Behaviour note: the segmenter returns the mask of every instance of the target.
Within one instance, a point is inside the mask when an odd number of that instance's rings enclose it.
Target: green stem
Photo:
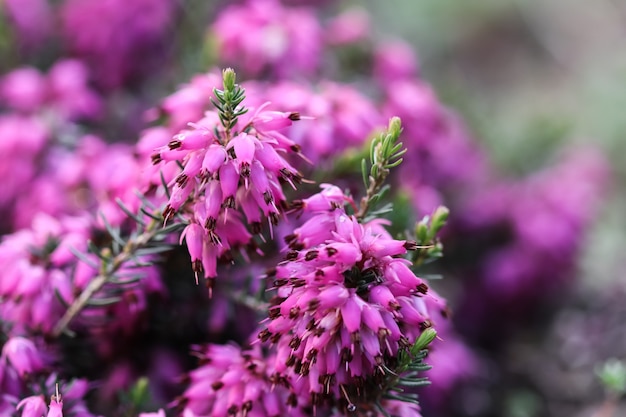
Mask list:
[[[52,334],[55,338],[68,331],[68,327],[71,322],[82,310],[96,293],[101,290],[103,286],[109,282],[115,277],[115,273],[128,261],[134,256],[137,250],[142,248],[152,241],[159,232],[160,221],[152,220],[143,232],[134,239],[129,240],[124,247],[121,252],[111,259],[110,262],[103,263],[100,272],[87,286],[68,308],[65,313],[53,329]]]

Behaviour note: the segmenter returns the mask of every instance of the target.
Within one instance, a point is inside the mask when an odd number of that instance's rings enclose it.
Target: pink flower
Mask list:
[[[61,5],[61,26],[65,41],[70,51],[87,62],[92,70],[99,85],[110,88],[118,87],[162,65],[167,49],[168,35],[176,14],[175,2],[168,0],[139,0],[131,2],[116,0],[105,0],[94,2],[87,0],[68,0]]]
[[[60,394],[57,393],[57,395],[52,396],[50,401],[49,410],[47,416],[48,417],[63,417],[63,410],[62,412],[63,404]]]
[[[288,409],[287,404],[287,392],[283,387],[275,385],[271,380],[266,358],[262,357],[260,349],[242,351],[239,347],[232,345],[209,345],[204,348],[196,347],[196,354],[200,359],[202,365],[188,373],[189,386],[178,400],[174,404],[183,409],[183,415],[200,416],[209,415],[217,417],[236,415],[247,415],[263,417],[275,417],[288,414],[296,416],[302,415],[298,409]]]
[[[275,379],[292,378],[294,374],[305,382],[294,387],[298,395],[310,395],[312,405],[321,405],[329,395],[344,402],[346,407],[376,394],[376,380],[384,377],[381,365],[393,363],[399,351],[408,349],[415,341],[423,329],[430,327],[444,306],[437,296],[408,267],[409,262],[401,257],[415,246],[414,242],[393,240],[379,225],[362,225],[353,217],[346,214],[342,206],[333,204],[321,209],[311,219],[311,227],[304,225],[288,238],[291,251],[287,253],[286,260],[277,266],[272,277],[278,293],[273,300],[266,329],[259,333],[259,339],[276,344]],[[332,191],[332,187],[326,186],[324,192]],[[316,201],[319,197],[313,196],[309,201]]]
[[[46,412],[48,408],[44,400],[43,395],[35,395],[22,399],[17,405],[16,409],[21,409],[22,413],[22,417],[42,417]]]
[[[24,375],[35,373],[42,370],[44,367],[44,363],[41,354],[32,341],[23,337],[12,337],[3,346],[1,359],[8,361],[23,379]]]
[[[237,64],[245,74],[257,76],[268,71],[276,77],[285,77],[303,74],[311,74],[317,69],[321,55],[322,32],[313,9],[285,7],[275,0],[248,0],[245,5],[232,5],[224,9],[218,16],[212,27],[212,32],[218,42],[218,55],[224,64]]]
[[[239,117],[237,124],[228,133],[219,123],[217,112],[206,112],[204,118],[179,133],[165,146],[159,147],[151,159],[157,164],[165,161],[166,166],[177,160],[184,168],[169,184],[171,188],[169,201],[164,211],[167,220],[179,212],[190,222],[182,234],[187,243],[196,276],[201,273],[206,278],[215,278],[217,274],[217,259],[229,255],[230,250],[250,244],[252,236],[247,227],[256,235],[262,232],[264,221],[269,224],[270,230],[276,225],[286,206],[286,198],[282,190],[282,183],[288,183],[294,188],[303,176],[282,157],[289,153],[299,153],[299,147],[276,129],[288,127],[300,118],[299,114],[264,110],[262,105],[256,110]]]

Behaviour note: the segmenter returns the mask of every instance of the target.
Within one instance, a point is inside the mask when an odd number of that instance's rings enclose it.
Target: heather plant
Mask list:
[[[464,405],[457,393],[482,399],[501,379],[500,359],[514,330],[536,311],[554,310],[555,300],[570,287],[586,228],[592,222],[608,176],[604,160],[592,150],[567,154],[557,166],[524,178],[509,178],[501,173],[455,112],[444,105],[424,78],[413,50],[402,41],[379,41],[370,27],[372,20],[363,9],[347,9],[334,18],[307,1],[248,0],[215,7],[214,23],[201,22],[206,45],[190,45],[196,55],[212,61],[174,91],[158,73],[181,69],[193,60],[181,55],[173,65],[171,48],[199,24],[190,4],[156,0],[134,2],[69,0],[54,2],[28,0],[31,7],[7,0],[1,6],[8,26],[0,29],[0,54],[4,33],[20,39],[9,47],[38,65],[14,67],[0,78],[0,169],[2,175],[0,265],[0,414],[15,416],[282,416],[404,416],[443,415]],[[146,85],[157,95],[168,95],[158,103],[146,103]],[[181,38],[170,36],[174,23],[180,23]],[[606,367],[602,380],[617,379]],[[62,51],[83,61],[55,55]],[[187,74],[169,74],[179,81]]]

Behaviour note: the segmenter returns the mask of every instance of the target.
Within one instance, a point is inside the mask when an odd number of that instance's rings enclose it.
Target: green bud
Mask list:
[[[223,81],[224,91],[233,91],[235,87],[236,77],[235,71],[231,68],[227,68],[223,70]]]
[[[146,377],[141,377],[130,390],[130,396],[132,404],[136,406],[140,406],[147,400],[148,394],[148,390],[149,382]]]
[[[428,227],[427,225],[429,220],[429,216],[425,216],[421,221],[416,224],[416,228],[415,229],[416,235],[418,242],[422,243],[423,244],[428,242]]]
[[[437,331],[433,328],[426,328],[422,333],[414,344],[411,348],[411,354],[416,355],[421,351],[427,347],[437,336]]]
[[[607,390],[611,391],[619,395],[626,393],[626,364],[623,362],[616,359],[610,359],[601,366],[596,369],[596,373]]]
[[[402,129],[401,126],[401,119],[398,117],[392,117],[389,122],[388,129],[389,134],[396,138],[398,138],[400,134]]]
[[[432,216],[430,235],[431,238],[434,238],[436,235],[445,225],[449,216],[449,210],[443,206],[439,206],[435,211]]]

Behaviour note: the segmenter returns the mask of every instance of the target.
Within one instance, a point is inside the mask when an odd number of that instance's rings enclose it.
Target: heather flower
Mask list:
[[[26,67],[16,69],[5,75],[0,80],[0,95],[7,105],[19,111],[32,113],[39,109],[43,104],[46,98],[46,93],[47,85],[44,75],[40,73],[37,69],[30,67]]]
[[[31,374],[40,371],[44,368],[44,362],[41,354],[35,345],[32,341],[23,337],[12,337],[4,344],[0,358],[1,361],[8,361],[22,379],[27,374]]]
[[[41,417],[47,412],[48,408],[42,395],[34,395],[23,399],[18,403],[17,408],[19,410],[21,409],[22,414],[20,415],[23,417]]]
[[[313,405],[320,405],[330,398],[340,402],[340,409],[375,399],[385,378],[384,366],[393,368],[398,352],[412,346],[422,330],[433,325],[434,312],[444,308],[424,281],[416,276],[409,268],[410,263],[402,257],[407,251],[415,248],[415,242],[393,240],[378,223],[361,225],[354,217],[347,215],[342,206],[329,200],[329,192],[334,188],[326,187],[324,199],[330,207],[320,211],[288,237],[290,251],[283,262],[270,273],[278,292],[270,308],[270,321],[259,335],[262,341],[271,340],[276,346],[275,378],[282,381],[294,372],[306,381],[294,388],[299,395],[309,394]],[[311,199],[302,205],[312,208],[315,200]]]
[[[0,5],[0,11],[4,12],[9,19],[10,25],[14,27],[20,46],[27,50],[35,49],[43,44],[52,31],[53,15],[50,4],[47,0],[4,0]]]
[[[22,399],[12,411],[22,410],[21,417],[42,417],[43,415],[55,417],[62,417],[64,413],[71,416],[78,417],[95,417],[87,408],[85,404],[84,398],[89,389],[89,385],[85,380],[79,379],[75,379],[69,382],[59,381],[56,374],[52,374],[44,380],[29,384],[27,391],[35,394]],[[50,399],[49,406],[45,405],[45,397]],[[44,413],[40,413],[43,408]]]
[[[47,74],[43,74],[36,69],[31,67],[18,68],[3,76],[0,80],[0,97],[5,100],[5,105],[20,112],[27,113],[45,112],[48,120],[52,117],[53,123],[62,124],[80,119],[95,120],[101,115],[102,105],[100,97],[89,86],[88,71],[84,64],[77,60],[65,59],[57,62],[51,67]]]
[[[345,11],[332,19],[327,25],[325,38],[328,45],[341,45],[352,44],[357,42],[366,40],[369,36],[371,31],[370,15],[363,9],[359,8],[352,8]]]
[[[412,46],[405,42],[396,40],[384,43],[376,47],[374,51],[373,75],[380,85],[384,86],[391,80],[411,79],[419,74],[419,65]]]
[[[57,395],[52,396],[50,401],[49,410],[47,416],[48,417],[63,417],[63,402],[61,398],[60,394],[57,393]]]
[[[169,36],[176,13],[176,3],[170,0],[145,0],[129,2],[118,0],[104,0],[96,2],[89,0],[68,0],[63,3],[60,11],[62,32],[68,51],[88,63],[96,82],[104,88],[115,88],[146,75],[162,66],[164,57],[168,51]]]
[[[0,283],[0,319],[12,325],[9,336],[31,331],[49,334],[66,309],[65,304],[70,304],[81,291],[97,276],[99,271],[84,261],[79,261],[73,251],[85,253],[87,242],[91,239],[92,223],[87,217],[64,217],[56,219],[41,213],[35,217],[31,229],[24,229],[4,237],[0,245],[0,268],[5,272]],[[121,267],[119,273],[123,277],[143,277],[140,281],[115,288],[121,300],[107,309],[89,309],[82,312],[82,319],[105,317],[107,313],[114,313],[125,319],[111,322],[104,326],[106,331],[121,330],[132,331],[137,319],[146,307],[146,293],[161,291],[160,279],[153,267],[131,268]],[[99,262],[95,255],[83,255],[84,259],[95,265]],[[95,336],[103,331],[102,326],[93,326],[93,322],[89,328]],[[107,297],[107,287],[95,298]],[[109,346],[103,342],[100,347]]]
[[[241,116],[231,125],[219,126],[221,113],[207,112],[204,118],[179,133],[165,146],[159,148],[153,158],[154,163],[177,161],[183,166],[182,171],[170,183],[170,197],[163,216],[168,219],[178,212],[184,215],[189,222],[181,237],[186,240],[196,275],[202,274],[207,278],[216,278],[217,258],[230,255],[230,250],[249,244],[252,237],[246,225],[250,226],[254,234],[261,233],[264,221],[268,221],[270,228],[277,223],[286,203],[286,198],[282,190],[282,183],[288,183],[293,187],[301,181],[302,175],[282,156],[291,153],[299,153],[299,146],[279,132],[301,118],[297,112],[268,111],[261,107]]]
[[[3,188],[0,194],[0,212],[5,216],[11,214],[15,201],[36,174],[36,161],[45,147],[49,136],[48,130],[39,120],[30,117],[8,114],[0,116],[0,161],[0,175],[3,179]]]
[[[243,5],[230,5],[219,14],[211,28],[212,35],[216,38],[218,46],[217,55],[225,65],[236,65],[248,76],[258,76],[269,73],[275,77],[282,78],[291,76],[311,74],[318,69],[322,43],[322,31],[313,9],[302,7],[285,7],[276,0],[249,0]]]
[[[301,415],[297,409],[288,409],[287,404],[287,391],[279,386],[275,386],[270,379],[268,362],[261,354],[260,349],[245,350],[233,345],[209,345],[205,347],[195,347],[195,353],[200,359],[200,366],[189,372],[186,378],[189,382],[189,386],[181,396],[176,400],[175,405],[183,410],[181,414],[192,416],[240,416],[277,417],[288,413],[296,416]]]
[[[325,81],[311,87],[301,83],[283,82],[266,86],[252,85],[252,98],[263,97],[270,101],[275,108],[291,108],[314,119],[314,121],[295,124],[288,128],[286,135],[300,146],[304,155],[314,164],[324,163],[327,158],[337,156],[340,152],[353,148],[360,148],[375,130],[385,127],[386,121],[371,99],[363,94],[354,86]],[[308,165],[303,168],[311,169]]]

